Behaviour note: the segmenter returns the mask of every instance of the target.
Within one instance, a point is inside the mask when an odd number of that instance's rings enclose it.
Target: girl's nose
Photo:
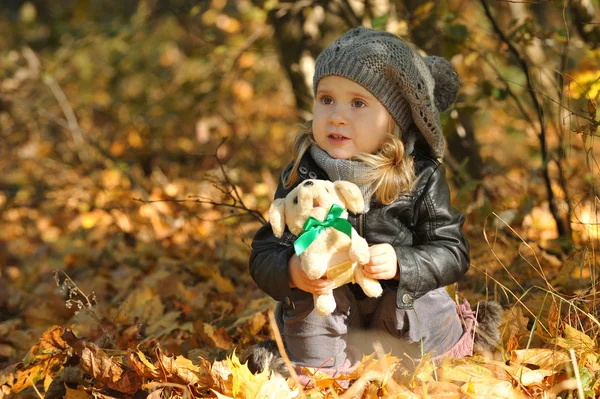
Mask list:
[[[334,125],[342,125],[346,123],[346,118],[344,114],[342,109],[339,108],[341,107],[335,107],[331,112],[329,116],[329,122]]]

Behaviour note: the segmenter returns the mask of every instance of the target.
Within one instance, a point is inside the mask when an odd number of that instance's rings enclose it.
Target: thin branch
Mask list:
[[[79,129],[80,127],[76,116],[62,89],[56,80],[52,76],[44,75],[43,81],[51,90],[63,112],[74,139],[81,152],[80,155],[82,160],[89,160],[89,155],[84,146],[84,140]]]
[[[567,66],[570,44],[570,37],[568,20],[569,16],[567,15],[570,3],[570,0],[567,0],[565,5],[563,8],[563,22],[566,34],[566,39],[561,56],[560,69],[558,75],[558,93],[559,97],[558,101],[559,105],[559,110],[558,114],[559,118],[557,131],[559,140],[558,147],[559,150],[558,159],[555,159],[559,174],[559,184],[563,191],[567,205],[567,212],[568,216],[567,220],[569,221],[573,212],[572,206],[569,194],[567,182],[564,171],[562,162],[565,158],[565,152],[564,133],[563,124],[561,120],[562,107],[564,106],[564,92],[563,88],[564,84],[564,72]],[[572,229],[570,224],[568,221],[565,226],[569,236],[572,236]]]
[[[208,154],[210,156],[215,158],[223,177],[225,185],[219,184],[222,182],[214,182],[214,186],[224,195],[229,196],[233,203],[222,203],[200,197],[193,199],[169,199],[153,200],[134,198],[134,200],[145,203],[166,202],[183,203],[188,202],[195,203],[208,204],[217,207],[223,207],[236,209],[244,211],[255,219],[263,224],[267,222],[260,211],[250,208],[245,204],[241,195],[238,191],[237,185],[234,184],[231,180],[225,169],[224,164],[218,154],[219,148],[227,141],[227,136],[220,141],[216,148],[214,154]],[[229,215],[225,219],[234,216],[239,216],[239,214]],[[206,156],[207,154],[195,154],[201,156]]]
[[[551,213],[556,223],[559,236],[563,237],[567,237],[567,232],[557,207],[555,195],[553,191],[548,169],[549,155],[546,140],[546,131],[544,111],[537,97],[527,62],[499,26],[497,22],[492,15],[486,0],[480,0],[486,15],[496,33],[502,42],[506,44],[518,63],[526,77],[527,83],[527,88],[534,106],[537,111],[538,120],[540,125],[540,131],[538,134],[542,158],[542,173],[548,197],[549,205]]]
[[[351,28],[356,27],[362,25],[362,20],[356,14],[353,9],[348,0],[341,0],[338,2],[332,1],[328,1],[327,4],[328,7],[331,12],[343,19],[347,26]],[[339,7],[339,12],[335,12],[331,6],[335,4]]]
[[[533,129],[535,130],[536,127],[519,98],[512,90],[509,83],[513,83],[508,80],[504,78],[496,66],[486,57],[482,55],[482,57],[484,60],[496,74],[499,80],[503,82],[508,95],[512,98],[523,117],[527,120]]]
[[[162,202],[183,203],[195,203],[206,204],[211,205],[217,207],[223,207],[237,209],[241,210],[249,214],[262,223],[266,223],[266,221],[262,215],[258,210],[250,209],[242,205],[242,206],[234,204],[221,203],[210,200],[196,199],[172,199],[150,200],[146,200],[139,198],[133,198],[134,201],[145,203],[158,203]],[[231,214],[220,218],[212,219],[203,219],[199,218],[199,220],[212,222],[216,221],[220,221],[228,219],[232,217],[240,216],[243,214]]]

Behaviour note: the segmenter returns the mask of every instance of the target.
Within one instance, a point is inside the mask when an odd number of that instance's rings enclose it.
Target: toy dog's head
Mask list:
[[[275,236],[282,237],[286,224],[291,233],[298,236],[303,231],[303,227],[307,219],[311,216],[320,221],[324,221],[333,203],[358,214],[364,210],[364,200],[361,192],[355,184],[347,181],[340,181],[332,182],[325,180],[304,180],[284,198],[275,200],[269,210],[269,218]]]

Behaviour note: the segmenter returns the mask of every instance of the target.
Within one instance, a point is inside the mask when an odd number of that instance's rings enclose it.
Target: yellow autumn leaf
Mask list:
[[[175,360],[175,365],[179,368],[183,368],[191,371],[196,373],[200,373],[201,372],[201,368],[193,363],[191,360],[183,356],[177,356]]]
[[[550,349],[536,348],[529,348],[531,349],[516,350],[512,352],[511,358],[511,362],[519,364],[534,364],[541,368],[551,369],[565,363],[570,361],[569,355],[563,351]]]
[[[219,273],[214,273],[212,277],[212,281],[214,282],[215,286],[215,287],[220,294],[230,294],[234,292],[234,287],[231,281],[228,279],[224,277]]]
[[[99,219],[96,214],[92,213],[93,212],[89,212],[87,213],[81,217],[81,224],[83,228],[88,229],[92,228],[95,226]]]
[[[591,69],[589,70],[576,71],[571,73],[572,81],[569,83],[567,92],[571,98],[578,99],[584,95],[588,98],[594,99],[600,91],[600,81],[598,78],[600,75],[600,70],[596,69]]]
[[[491,370],[481,365],[470,360],[462,359],[458,360],[446,359],[440,366],[437,373],[440,375],[442,380],[460,381],[465,382],[483,380],[497,380],[494,372]]]
[[[255,375],[248,369],[247,364],[241,364],[234,350],[231,356],[227,358],[232,377],[232,393],[234,398],[270,398],[268,399],[291,398],[297,396],[297,391],[291,391],[285,379],[267,369],[262,372]]]
[[[143,352],[138,350],[136,353],[144,365],[150,369],[151,370],[156,370],[156,368],[146,357],[143,353]]]
[[[544,379],[545,378],[555,374],[555,371],[550,370],[546,369],[538,369],[536,370],[528,370],[521,373],[518,377],[519,383],[524,386],[530,386],[534,384],[541,384]]]
[[[576,329],[569,325],[565,325],[564,337],[558,337],[556,341],[557,345],[567,350],[572,349],[576,352],[581,352],[593,350],[596,348],[596,344],[593,339],[584,333]]]
[[[465,383],[461,387],[461,391],[472,398],[490,399],[495,398],[521,399],[527,397],[513,388],[511,382],[507,381],[490,381],[483,380],[479,381]]]
[[[94,398],[84,390],[75,389],[70,388],[65,384],[66,391],[65,394],[64,398],[67,399],[87,399]]]
[[[217,396],[218,399],[235,399],[231,396],[228,396],[220,393],[217,391],[213,389],[209,389]]]

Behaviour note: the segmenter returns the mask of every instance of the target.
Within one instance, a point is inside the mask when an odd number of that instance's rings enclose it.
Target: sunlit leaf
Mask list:
[[[511,353],[511,362],[522,364],[532,364],[542,368],[551,369],[565,363],[570,361],[569,355],[560,349],[553,349],[531,348],[530,349],[516,350]]]

